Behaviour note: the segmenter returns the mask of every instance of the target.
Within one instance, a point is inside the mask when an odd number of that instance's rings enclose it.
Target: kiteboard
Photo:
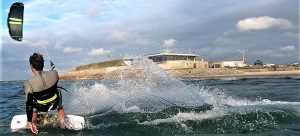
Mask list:
[[[84,117],[75,115],[66,115],[63,125],[64,128],[72,130],[80,130],[84,129],[85,122]],[[14,116],[11,122],[11,129],[12,131],[16,131],[25,129],[29,129],[29,127],[27,127],[27,118],[26,114],[22,114],[24,115],[18,115]],[[58,127],[58,125],[56,125],[58,121],[56,116],[49,116],[47,120],[48,123],[46,124],[41,123],[45,121],[42,120],[44,119],[38,118],[37,122],[37,126],[40,127]]]

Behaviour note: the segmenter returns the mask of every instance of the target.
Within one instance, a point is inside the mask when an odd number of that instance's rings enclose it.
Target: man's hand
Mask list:
[[[35,123],[29,122],[28,124],[30,128],[32,133],[37,134],[38,134],[38,130]]]

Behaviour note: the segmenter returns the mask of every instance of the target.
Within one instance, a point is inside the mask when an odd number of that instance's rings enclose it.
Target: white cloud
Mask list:
[[[23,40],[20,44],[27,46],[34,47],[45,47],[49,45],[51,43],[49,41],[45,40],[39,40],[33,39],[35,40],[31,39],[33,40],[27,40],[23,39]]]
[[[132,39],[129,33],[125,31],[113,31],[110,35],[109,39],[115,41],[126,41],[130,39]]]
[[[177,41],[176,40],[171,38],[172,39],[168,39],[164,40],[163,45],[161,46],[165,47],[169,48],[167,47],[173,47],[176,43]]]
[[[292,22],[288,20],[280,18],[275,18],[267,16],[263,16],[261,17],[257,17],[249,18],[242,20],[238,21],[238,23],[236,25],[239,29],[243,31],[256,30],[260,30],[272,28],[287,29],[292,28],[293,26]]]
[[[294,46],[288,45],[290,46],[287,46],[280,48],[280,50],[290,52],[291,51],[295,51],[296,50],[295,46]]]
[[[68,46],[69,47],[65,47],[63,51],[65,53],[67,53],[78,52],[82,50],[82,48],[75,48]]]
[[[110,52],[110,50],[106,50],[102,48],[96,49],[93,48],[92,50],[88,52],[88,55],[93,56],[99,56],[103,55],[111,53]]]

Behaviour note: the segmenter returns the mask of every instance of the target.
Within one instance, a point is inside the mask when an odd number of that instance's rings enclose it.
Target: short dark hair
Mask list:
[[[42,71],[44,66],[44,60],[43,55],[42,55],[38,53],[33,53],[33,55],[31,55],[29,59],[30,65],[38,71]]]

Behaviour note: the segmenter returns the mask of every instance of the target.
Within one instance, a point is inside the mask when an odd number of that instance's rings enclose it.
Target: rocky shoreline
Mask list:
[[[185,69],[171,70],[167,70],[165,71],[175,77],[182,78],[214,78],[235,77],[247,77],[270,76],[300,76],[300,69],[298,68],[287,68],[274,70],[272,69],[238,69],[218,68],[209,68],[205,69]],[[121,66],[119,67],[111,67],[99,69],[83,70],[79,71],[61,72],[59,74],[61,80],[80,80],[103,79],[113,79],[116,77],[121,74],[126,76],[126,77],[130,78],[134,77],[135,74],[136,76],[137,71],[133,71],[129,68],[126,66]]]

